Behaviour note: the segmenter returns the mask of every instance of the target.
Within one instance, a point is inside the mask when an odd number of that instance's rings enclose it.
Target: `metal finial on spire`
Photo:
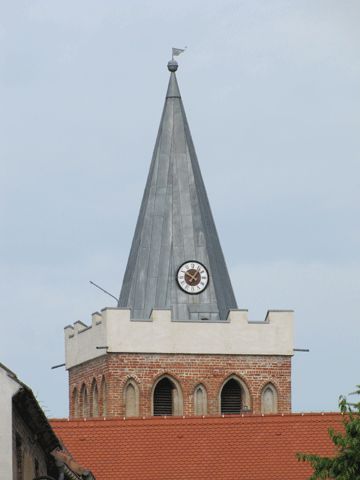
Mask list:
[[[176,71],[178,68],[178,63],[174,60],[174,56],[178,56],[185,51],[187,47],[182,48],[184,49],[174,48],[173,46],[172,51],[172,58],[168,63],[168,70],[171,72],[176,72]]]
[[[178,68],[178,63],[174,60],[170,60],[167,65],[169,71],[172,72],[176,72]]]

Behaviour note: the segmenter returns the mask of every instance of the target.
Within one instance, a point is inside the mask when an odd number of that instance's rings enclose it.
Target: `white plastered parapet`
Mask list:
[[[105,354],[105,352],[140,353],[224,354],[247,355],[293,355],[293,311],[287,310],[280,310],[268,311],[265,320],[261,322],[252,322],[248,320],[248,310],[230,310],[227,320],[222,322],[190,321],[171,321],[171,310],[153,310],[149,320],[142,321],[130,319],[130,310],[118,308],[104,308],[101,313],[97,312],[92,315],[92,322],[90,327],[79,321],[65,328],[65,347],[66,369],[72,367]]]

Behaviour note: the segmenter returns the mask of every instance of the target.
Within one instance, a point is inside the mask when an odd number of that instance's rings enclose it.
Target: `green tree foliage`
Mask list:
[[[309,480],[331,479],[344,480],[360,480],[360,401],[351,404],[346,397],[341,396],[339,400],[339,406],[341,413],[345,416],[343,417],[344,433],[335,432],[333,429],[329,429],[329,435],[337,450],[337,454],[333,457],[323,457],[312,454],[297,453],[298,460],[309,462],[315,471]],[[360,395],[360,384],[355,392],[350,395]]]

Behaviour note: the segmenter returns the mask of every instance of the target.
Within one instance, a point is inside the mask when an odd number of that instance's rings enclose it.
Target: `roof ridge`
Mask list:
[[[103,417],[78,419],[76,418],[50,418],[49,421],[55,423],[69,423],[73,424],[77,423],[83,425],[93,423],[99,423],[103,424],[110,423],[142,423],[140,424],[149,423],[181,423],[185,421],[189,423],[192,421],[198,422],[225,421],[234,421],[239,420],[246,421],[264,419],[285,419],[317,417],[320,419],[324,417],[340,417],[344,415],[340,412],[292,412],[294,413],[260,414],[222,415],[190,416],[152,416],[135,418],[137,417]]]

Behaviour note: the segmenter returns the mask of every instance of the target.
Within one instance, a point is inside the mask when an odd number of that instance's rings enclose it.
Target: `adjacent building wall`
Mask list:
[[[13,440],[12,417],[12,397],[20,388],[19,384],[12,378],[10,373],[7,369],[0,367],[0,447],[1,480],[13,480]]]
[[[58,471],[50,452],[61,445],[60,444],[30,388],[20,381],[15,374],[0,362],[0,480],[32,480],[37,476],[45,475],[50,472],[51,476]]]
[[[12,438],[13,452],[12,456],[13,460],[13,480],[17,480],[17,466],[16,437],[20,438],[22,447],[21,447],[22,476],[22,480],[33,480],[35,476],[46,475],[47,471],[46,459],[47,455],[39,445],[38,441],[33,432],[28,427],[22,418],[20,413],[14,407],[13,414],[13,433]]]

